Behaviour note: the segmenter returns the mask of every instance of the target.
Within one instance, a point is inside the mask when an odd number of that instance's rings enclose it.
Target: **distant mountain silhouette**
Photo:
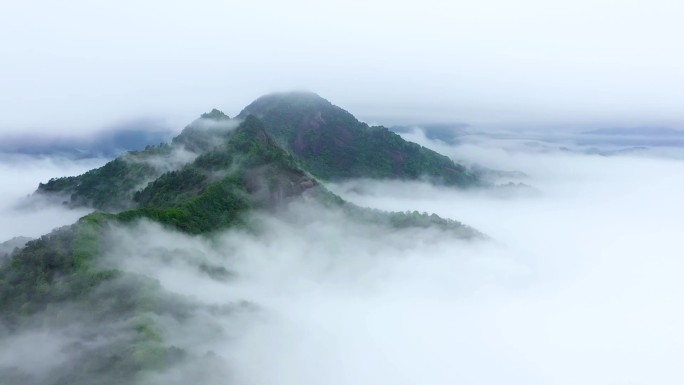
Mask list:
[[[141,150],[150,145],[156,145],[169,140],[172,135],[172,131],[151,122],[140,121],[121,125],[89,135],[79,136],[67,136],[55,137],[48,135],[39,136],[26,134],[3,135],[0,139],[0,153],[22,154],[37,156],[61,156],[74,159],[80,159],[96,157],[112,158],[127,151]]]
[[[584,134],[595,135],[612,135],[635,136],[684,136],[684,130],[680,130],[667,127],[633,127],[631,128],[616,127],[612,128],[605,128],[581,132]]]

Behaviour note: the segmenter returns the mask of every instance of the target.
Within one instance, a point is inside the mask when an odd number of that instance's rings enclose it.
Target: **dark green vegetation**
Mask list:
[[[224,141],[231,133],[228,127],[233,127],[238,124],[232,121],[220,111],[214,110],[187,126],[181,134],[174,138],[171,144],[162,144],[158,146],[149,146],[141,151],[133,151],[120,156],[102,167],[87,172],[79,176],[54,178],[38,187],[37,193],[58,198],[71,207],[79,207],[84,206],[106,211],[118,211],[136,207],[133,201],[134,194],[148,183],[163,175],[168,170],[174,168],[186,158],[191,158],[187,151],[197,154],[208,151]]]
[[[161,316],[181,322],[196,313],[201,305],[162,290],[159,283],[147,277],[116,270],[103,261],[113,245],[107,235],[115,228],[146,219],[180,232],[209,238],[218,231],[236,227],[255,233],[248,215],[256,210],[278,216],[293,200],[328,210],[337,210],[352,221],[393,229],[433,227],[461,238],[481,237],[478,232],[458,222],[423,213],[388,213],[361,208],[346,202],[325,188],[312,174],[328,179],[349,177],[416,178],[427,175],[442,183],[467,185],[475,179],[447,158],[408,142],[381,127],[367,127],[349,114],[313,94],[263,97],[246,109],[260,115],[266,123],[244,111],[237,122],[216,109],[194,122],[169,144],[129,153],[81,176],[53,179],[39,186],[38,194],[61,198],[68,206],[87,206],[100,210],[79,220],[76,224],[56,230],[15,250],[7,257],[0,258],[0,295],[0,337],[44,330],[57,331],[65,335],[79,329],[79,343],[65,341],[65,348],[80,366],[55,368],[44,378],[27,369],[0,367],[7,384],[88,384],[135,383],[149,374],[179,363],[212,364],[212,357],[195,357],[168,341],[158,320]],[[215,280],[229,279],[232,273],[223,267],[197,263],[192,267]],[[185,162],[177,162],[178,151],[190,151],[195,154]],[[231,312],[245,307],[237,305],[228,309],[200,309],[213,312]]]
[[[144,217],[169,225],[188,233],[204,233],[225,228],[241,221],[240,214],[251,207],[272,208],[284,200],[301,194],[318,183],[297,167],[292,157],[275,143],[265,131],[261,122],[253,117],[248,117],[233,133],[228,140],[196,158],[193,162],[179,170],[166,173],[133,196],[138,209],[119,213],[119,218],[126,220]]]
[[[42,193],[60,195],[66,204],[72,207],[86,206],[106,210],[118,210],[128,208],[127,198],[146,181],[154,177],[157,173],[153,166],[145,162],[145,158],[150,154],[151,150],[146,150],[141,153],[130,153],[126,156],[120,157],[108,163],[101,168],[89,171],[82,175],[74,177],[64,177],[52,179],[46,183],[39,185],[38,191]],[[171,150],[166,146],[153,151],[167,152]]]
[[[357,120],[352,114],[313,93],[297,92],[263,96],[249,105],[237,117],[243,118],[251,114],[263,120],[268,131],[302,163],[303,167],[322,180],[337,180],[347,178],[415,179],[426,178],[435,183],[465,187],[476,184],[476,177],[460,165],[456,164],[447,157],[419,145],[404,140],[397,134],[381,126],[370,126]]]

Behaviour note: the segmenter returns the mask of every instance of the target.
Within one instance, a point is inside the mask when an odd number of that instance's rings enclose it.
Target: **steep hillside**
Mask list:
[[[138,208],[118,214],[120,218],[128,220],[139,217],[147,217],[160,222],[170,224],[188,233],[202,233],[227,227],[238,222],[241,213],[250,208],[272,208],[288,199],[300,196],[318,185],[317,181],[298,168],[292,157],[275,142],[265,131],[262,123],[250,115],[237,127],[228,140],[199,156],[194,161],[178,170],[164,174],[133,195],[132,202]]]
[[[157,146],[148,146],[145,150],[127,152],[97,169],[91,170],[80,176],[54,178],[46,183],[41,183],[38,187],[37,193],[59,201],[71,207],[89,207],[100,210],[114,212],[136,207],[132,199],[135,193],[144,188],[150,182],[167,172],[177,170],[193,160],[197,156],[223,143],[231,134],[237,123],[218,110],[213,110],[191,123],[169,144],[161,144]]]

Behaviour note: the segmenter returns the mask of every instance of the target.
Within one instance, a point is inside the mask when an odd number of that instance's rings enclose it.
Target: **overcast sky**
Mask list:
[[[559,0],[397,1],[384,0],[306,1],[177,1],[7,0],[0,11],[0,131],[79,132],[96,130],[129,119],[158,118],[179,126],[215,106],[232,115],[260,94],[293,89],[312,90],[372,123],[457,121],[480,125],[542,126],[558,124],[639,125],[684,126],[684,51],[680,48],[684,31],[684,4],[675,0]]]

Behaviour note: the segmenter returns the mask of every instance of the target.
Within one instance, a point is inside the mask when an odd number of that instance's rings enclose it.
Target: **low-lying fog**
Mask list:
[[[199,355],[214,351],[223,363],[197,376],[191,365],[149,377],[149,383],[184,384],[201,378],[209,384],[490,384],[682,384],[684,353],[684,288],[681,238],[684,214],[684,162],[661,157],[593,156],[567,152],[529,153],[500,142],[477,141],[454,147],[428,141],[417,132],[406,136],[456,158],[496,169],[522,171],[529,177],[519,181],[533,186],[536,190],[460,191],[418,183],[354,181],[329,186],[335,192],[358,205],[390,210],[431,212],[469,224],[490,236],[492,240],[465,242],[435,230],[391,231],[350,221],[338,213],[297,204],[276,219],[257,215],[253,220],[261,225],[257,233],[230,231],[213,239],[182,235],[145,222],[114,231],[107,261],[122,269],[155,277],[166,289],[205,304],[250,302],[255,310],[239,316],[204,313],[183,322],[162,321],[162,335],[172,343]],[[42,161],[1,165],[5,181],[31,180],[32,185],[3,186],[2,238],[45,233],[52,226],[73,222],[81,213],[59,211],[60,221],[43,221],[43,214],[24,215],[10,210],[9,198],[32,191],[36,179],[85,170],[93,164],[64,164]],[[31,355],[26,337],[0,344],[0,365],[19,362],[18,354]],[[215,280],[193,268],[199,261],[226,267],[233,278]]]
[[[68,210],[57,204],[50,204],[41,200],[26,198],[33,193],[41,182],[46,182],[52,177],[79,175],[93,168],[99,167],[104,164],[107,160],[96,158],[77,160],[54,157],[37,157],[19,154],[8,154],[0,153],[0,175],[2,179],[0,190],[0,243],[17,236],[38,237],[49,232],[56,227],[73,223],[80,217],[88,213],[88,210]]]

